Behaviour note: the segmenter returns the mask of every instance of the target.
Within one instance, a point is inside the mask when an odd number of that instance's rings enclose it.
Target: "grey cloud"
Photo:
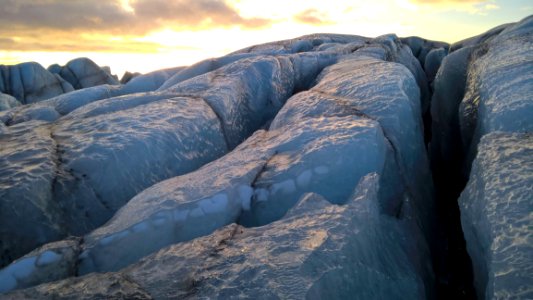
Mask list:
[[[184,28],[195,29],[205,26],[216,27],[223,27],[227,26],[260,27],[270,23],[265,19],[247,19],[240,16],[236,11],[221,0],[134,0],[129,3],[135,12],[129,12],[123,9],[117,1],[75,0],[0,0],[0,27],[4,33],[10,31],[22,31],[34,28],[42,28],[65,31],[81,30],[86,31],[107,32],[136,35],[145,33],[163,26],[168,25]]]
[[[122,25],[132,18],[122,9],[118,3],[106,1],[96,1],[64,0],[43,0],[39,1],[15,0],[0,0],[0,24],[4,29],[8,28],[17,29],[46,28],[59,29],[77,29],[81,28],[96,29],[103,29]]]

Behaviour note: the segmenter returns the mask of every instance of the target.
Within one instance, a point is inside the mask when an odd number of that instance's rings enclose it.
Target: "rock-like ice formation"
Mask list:
[[[44,282],[48,282],[63,279],[70,276],[75,276],[77,272],[77,264],[80,248],[80,238],[72,238],[48,244],[33,251],[0,271],[0,293],[14,289],[34,286]]]
[[[119,81],[109,73],[109,71],[96,65],[93,61],[87,58],[78,58],[68,62],[65,66],[60,67],[56,65],[49,67],[50,72],[58,74],[72,85],[76,89],[80,89],[103,84],[109,84],[114,85],[119,84]]]
[[[187,173],[221,156],[260,127],[275,114],[295,89],[300,89],[310,84],[318,72],[325,66],[335,61],[335,55],[318,53],[309,55],[276,57],[257,56],[247,60],[235,62],[213,72],[180,83],[165,91],[133,94],[96,101],[74,110],[77,101],[83,101],[85,91],[91,98],[96,89],[102,89],[101,94],[104,98],[110,86],[105,85],[82,90],[34,105],[27,111],[41,119],[55,122],[32,129],[32,122],[19,123],[26,131],[16,130],[15,126],[8,127],[8,137],[13,144],[12,148],[20,148],[34,135],[45,135],[52,143],[46,150],[53,167],[47,171],[48,182],[43,182],[41,188],[34,184],[34,192],[26,193],[27,199],[17,203],[22,207],[32,204],[30,200],[39,197],[48,206],[59,206],[62,213],[58,216],[46,218],[47,222],[61,224],[61,228],[54,227],[53,234],[40,234],[35,223],[29,226],[36,229],[23,240],[17,242],[19,248],[15,252],[6,245],[2,245],[2,253],[10,253],[1,259],[3,264],[44,242],[56,239],[57,234],[84,234],[104,223],[122,206],[137,193],[157,182],[178,175]],[[9,235],[18,235],[14,225],[5,218],[5,240],[14,240]],[[15,200],[16,192],[3,198],[1,202],[8,204]],[[17,183],[8,183],[4,191],[16,190],[20,187]],[[15,113],[8,118],[14,124],[22,114]],[[28,161],[28,156],[17,155],[23,161]],[[9,161],[5,164],[22,164],[22,162]],[[59,112],[67,113],[65,117],[59,119]],[[48,216],[43,212],[35,215]],[[10,172],[5,172],[6,179]]]
[[[527,132],[533,130],[533,102],[530,97],[533,93],[533,40],[531,33],[533,29],[533,16],[519,23],[509,26],[499,34],[482,44],[476,47],[471,56],[468,70],[467,87],[465,95],[459,107],[459,121],[462,140],[465,151],[469,151],[469,162],[473,159],[478,141],[485,134],[495,131],[518,132]]]
[[[320,75],[318,84],[310,91],[316,91],[338,97],[349,105],[368,116],[375,119],[380,123],[387,138],[390,142],[394,149],[400,173],[404,178],[405,183],[410,193],[414,197],[413,204],[417,212],[415,218],[419,218],[427,227],[431,222],[431,201],[426,200],[432,198],[432,184],[423,139],[423,133],[422,116],[420,104],[420,92],[412,74],[402,65],[363,57],[361,58],[349,59],[328,68]],[[375,93],[377,89],[381,93]]]
[[[380,214],[377,203],[378,177],[374,174],[364,178],[347,204],[343,206],[332,205],[316,194],[307,194],[283,219],[263,227],[249,229],[233,224],[223,228],[208,236],[186,243],[181,243],[168,247],[130,267],[118,273],[94,274],[40,286],[7,295],[6,299],[49,297],[68,295],[89,298],[114,290],[120,290],[125,297],[139,296],[159,298],[224,298],[247,297],[286,298],[356,298],[360,299],[393,297],[419,299],[428,295],[422,279],[413,264],[409,254],[411,245],[405,241],[402,223],[397,219]]]
[[[511,133],[495,132],[483,136],[480,143],[477,156],[474,161],[469,181],[459,200],[461,211],[461,218],[468,250],[472,258],[474,270],[474,280],[479,299],[506,299],[510,298],[525,299],[533,297],[533,289],[531,275],[533,271],[533,241],[531,235],[531,229],[533,225],[532,207],[533,183],[533,135],[529,133]]]
[[[0,111],[8,110],[15,107],[22,105],[17,99],[7,94],[0,93]]]
[[[33,103],[59,95],[73,90],[73,86],[58,75],[50,73],[40,65],[31,61],[30,63],[24,63],[12,66],[0,66],[0,92],[14,97],[23,104]]]
[[[463,168],[467,174],[474,160],[467,185],[460,198],[461,220],[465,234],[467,248],[473,263],[475,289],[479,298],[531,298],[533,294],[531,276],[533,265],[530,231],[533,225],[531,210],[533,175],[533,153],[531,133],[533,129],[533,103],[530,98],[533,93],[533,63],[532,46],[533,17],[528,17],[520,22],[498,27],[480,36],[458,44],[467,46],[452,53],[450,57],[463,50],[469,53],[466,82],[466,92],[459,106],[453,130],[460,133],[464,161]]]
[[[475,285],[479,297],[531,297],[531,198],[533,181],[532,100],[532,17],[515,24],[507,24],[451,46],[416,37],[400,38],[393,34],[373,38],[345,35],[319,34],[249,47],[223,57],[206,60],[191,66],[166,69],[146,74],[126,74],[121,84],[106,68],[82,57],[63,66],[53,65],[47,71],[32,63],[0,69],[0,266],[0,291],[6,299],[35,298],[231,298],[244,297],[285,298],[434,298],[436,291],[431,252],[437,246],[432,170],[438,180],[451,175],[468,182],[459,202],[468,251],[474,264]],[[475,161],[468,180],[470,161]],[[425,147],[431,155],[431,169]]]

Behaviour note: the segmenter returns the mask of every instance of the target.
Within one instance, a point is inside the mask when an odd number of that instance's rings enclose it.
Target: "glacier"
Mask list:
[[[143,74],[126,73],[121,80],[85,57],[46,69],[35,63],[0,67],[0,299],[203,298],[409,299],[461,298],[531,298],[533,291],[530,231],[533,176],[532,115],[532,16],[518,22],[499,26],[485,33],[450,45],[417,37],[400,38],[392,33],[374,38],[335,34],[315,34],[248,47],[218,58]]]

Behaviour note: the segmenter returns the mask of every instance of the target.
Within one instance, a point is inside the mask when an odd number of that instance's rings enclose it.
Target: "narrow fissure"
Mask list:
[[[456,156],[457,161],[450,163],[438,157],[431,157],[431,152],[428,146],[428,156],[431,161],[431,170],[435,189],[436,237],[432,255],[433,265],[436,281],[436,291],[437,299],[477,299],[473,284],[473,272],[471,259],[466,248],[466,244],[462,228],[458,200],[469,178],[463,174],[463,168],[464,160],[460,154]],[[429,110],[424,116],[424,136],[426,144],[432,140],[432,116]],[[430,88],[430,98],[433,98],[434,89]],[[460,143],[461,136],[457,136],[455,142]]]
[[[437,228],[439,237],[438,239],[437,253],[434,253],[434,268],[437,280],[437,294],[439,299],[476,299],[473,283],[472,263],[466,249],[466,244],[461,225],[459,205],[457,201],[467,182],[460,175],[460,170],[451,170],[445,167],[441,168],[445,170],[432,170],[434,180],[436,195]]]

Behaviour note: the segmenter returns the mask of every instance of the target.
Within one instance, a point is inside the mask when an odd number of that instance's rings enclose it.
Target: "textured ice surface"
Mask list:
[[[322,192],[327,195],[335,202],[345,202],[361,177],[372,171],[380,171],[384,162],[384,140],[377,122],[357,117],[347,117],[308,121],[293,125],[291,131],[281,130],[268,133],[258,133],[224,157],[207,165],[195,172],[161,182],[138,194],[105,225],[86,237],[86,250],[82,256],[81,272],[117,270],[162,247],[208,234],[214,230],[237,220],[243,210],[252,212],[244,218],[255,224],[264,224],[280,218],[298,199],[303,193],[311,191]],[[264,177],[269,178],[273,166],[284,158],[285,168],[279,176],[287,179],[269,186],[265,184]],[[335,165],[338,155],[334,158],[326,154],[333,150],[340,154],[348,149],[352,153],[358,153],[357,157],[344,159],[342,164]]]
[[[17,108],[10,111],[11,115],[9,119],[3,120],[5,124],[12,125],[33,120],[38,120],[52,122],[76,109],[89,103],[117,95],[120,90],[119,86],[103,85],[93,87],[74,91],[57,96],[34,104],[17,107]]]
[[[51,201],[53,182],[57,172],[56,143],[51,137],[50,129],[35,122],[29,122],[23,126],[12,126],[8,131],[0,136],[0,265],[3,266],[12,260],[31,250],[40,244],[60,238],[63,232],[60,223],[62,213],[58,203]]]
[[[508,133],[496,132],[484,136],[480,142],[477,156],[473,164],[469,181],[459,200],[462,223],[468,250],[473,262],[476,289],[480,299],[502,299],[513,298],[528,299],[533,297],[532,275],[533,271],[533,240],[531,236],[533,225],[532,207],[533,193],[533,136],[529,133]]]
[[[256,45],[242,49],[233,53],[234,54],[252,53],[257,54],[268,54],[272,55],[281,54],[289,54],[310,51],[316,51],[339,50],[337,49],[331,49],[332,46],[343,47],[342,44],[358,44],[362,45],[370,39],[361,36],[334,34],[313,34],[307,35],[298,38]],[[329,47],[320,47],[325,44],[329,44]]]
[[[61,176],[55,180],[55,198],[66,212],[66,221],[72,233],[81,234],[101,224],[111,217],[113,213],[136,194],[152,184],[167,178],[192,171],[224,154],[227,149],[217,117],[206,103],[195,99],[178,97],[156,101],[122,110],[81,118],[66,119],[55,125],[54,138],[60,146],[58,152],[61,162]]]
[[[486,43],[477,47],[473,53],[469,67],[468,84],[464,99],[461,103],[459,111],[459,119],[463,143],[466,152],[470,147],[470,154],[474,153],[478,141],[484,134],[495,131],[520,132],[527,132],[533,130],[533,102],[531,98],[533,91],[533,40],[533,17],[529,17],[520,22],[510,26]]]
[[[48,125],[32,121],[9,127],[8,133],[1,136],[2,142],[1,168],[2,186],[0,230],[2,237],[2,265],[37,246],[48,241],[55,240],[68,233],[81,234],[100,225],[112,216],[114,212],[141,190],[161,180],[191,171],[224,154],[227,149],[218,119],[209,106],[202,101],[188,98],[172,98],[132,107],[122,106],[123,110],[71,119]]]
[[[44,285],[6,295],[6,300],[21,297],[36,298],[45,296],[75,295],[81,299],[119,289],[124,296],[143,292],[154,298],[218,298],[253,297],[301,299],[338,298],[366,299],[373,298],[398,298],[421,299],[426,297],[427,290],[415,266],[417,258],[410,255],[411,245],[405,240],[406,236],[401,221],[379,214],[377,206],[377,175],[368,176],[359,184],[353,197],[343,206],[332,205],[316,194],[307,194],[283,219],[262,227],[248,229],[232,224],[206,236],[187,243],[180,243],[166,248],[117,273],[94,274]]]
[[[41,190],[26,194],[30,198],[41,197],[46,205],[61,205],[62,219],[54,218],[46,219],[50,224],[61,221],[63,233],[82,234],[104,223],[123,205],[135,195],[147,187],[162,180],[192,171],[228,152],[227,139],[235,146],[273,116],[295,89],[307,86],[324,66],[335,61],[334,55],[311,54],[307,56],[274,58],[268,57],[236,62],[211,73],[187,81],[173,87],[174,91],[140,93],[105,99],[87,104],[69,113],[74,101],[79,101],[79,97],[68,98],[68,94],[28,109],[48,121],[56,120],[52,124],[44,126],[55,144],[49,154],[54,156],[54,162],[50,158],[48,163],[56,165],[47,178],[46,195]],[[38,239],[32,238],[28,243],[33,245],[55,239],[43,234],[38,234],[34,232],[28,236],[39,235]],[[94,92],[106,94],[109,86],[101,86],[75,92],[90,94]],[[19,145],[23,145],[26,137],[21,133],[13,137]],[[7,122],[17,119],[17,113],[6,113]],[[13,259],[24,253],[20,248],[9,256]],[[65,117],[58,119],[58,111],[68,113]],[[16,201],[9,195],[3,202]],[[29,199],[19,202],[23,206],[28,205]],[[237,135],[228,134],[234,127]],[[22,128],[35,123],[27,122]],[[8,189],[19,187],[16,183]]]
[[[392,60],[403,65],[408,68],[415,78],[420,92],[420,104],[422,113],[426,113],[430,106],[430,97],[429,88],[428,84],[427,77],[419,62],[412,54],[410,49],[407,45],[403,45],[399,44],[402,46],[397,46],[398,50],[394,52],[395,54]],[[397,38],[395,35],[393,40],[395,43],[399,43]]]
[[[458,120],[465,159],[464,168],[467,174],[474,159],[469,181],[460,198],[461,219],[468,250],[473,262],[475,285],[479,298],[531,298],[533,294],[531,286],[532,258],[530,231],[532,226],[531,209],[533,154],[531,131],[533,127],[533,103],[530,98],[533,91],[533,57],[530,50],[533,46],[532,32],[533,28],[533,17],[528,17],[520,22],[496,28],[468,41],[469,48],[462,48],[452,53],[450,57],[463,50],[471,52],[468,65],[466,92],[458,110]]]
[[[106,274],[91,274],[22,291],[28,297],[64,295],[82,297],[112,296],[122,292],[124,297],[217,296],[222,298],[261,294],[285,298],[368,297],[404,296],[417,299],[431,295],[433,281],[427,241],[432,205],[432,187],[422,134],[422,119],[427,91],[426,75],[409,47],[392,34],[373,39],[352,36],[324,34],[255,46],[221,58],[204,61],[190,67],[137,76],[123,86],[104,85],[83,89],[26,107],[1,113],[0,118],[16,149],[30,139],[49,141],[53,147],[31,155],[50,155],[55,163],[45,170],[47,180],[31,186],[46,186],[45,204],[60,207],[58,215],[38,210],[39,222],[50,225],[60,237],[70,234],[84,235],[81,245],[66,247],[74,256],[62,256],[52,243],[16,261],[1,271],[7,282],[3,291],[95,271],[122,271]],[[6,263],[44,242],[40,240],[24,251],[19,249]],[[249,229],[227,224],[237,222],[246,225],[266,225]],[[348,203],[337,207],[308,192],[320,194],[332,204]],[[436,45],[424,41],[421,47],[428,51]],[[354,197],[353,190],[362,178],[366,178]],[[15,227],[7,238],[16,241]],[[28,239],[40,236],[41,232],[30,232]],[[27,198],[20,205],[31,206]],[[17,191],[18,184],[7,188]]]
[[[210,105],[221,120],[229,148],[232,149],[269,119],[271,119],[295,90],[308,86],[321,69],[335,61],[335,55],[317,53],[317,54],[269,57],[265,55],[241,60],[214,71],[185,81],[168,88],[167,91],[193,96],[204,100]]]

